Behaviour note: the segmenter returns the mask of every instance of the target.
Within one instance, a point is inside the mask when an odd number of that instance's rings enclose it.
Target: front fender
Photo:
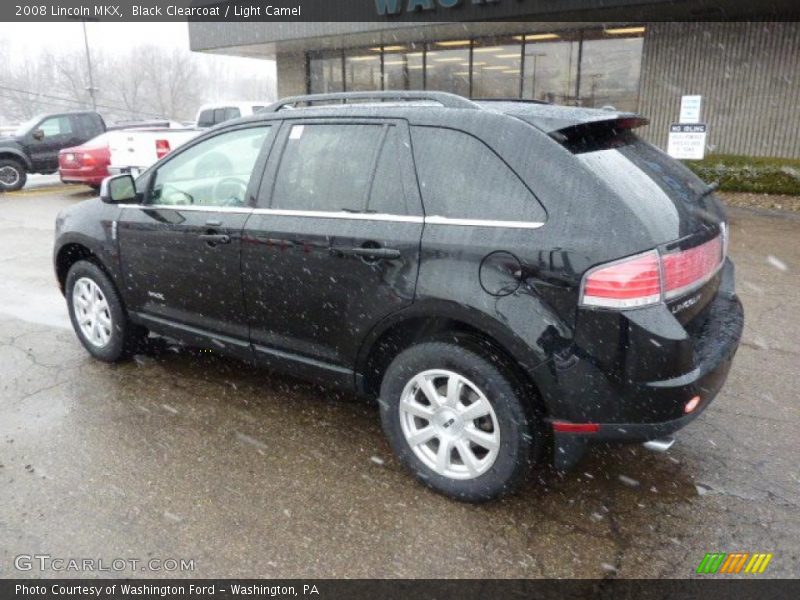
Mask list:
[[[118,241],[116,235],[116,223],[122,211],[118,206],[103,203],[98,199],[85,201],[64,210],[58,215],[56,222],[56,231],[53,254],[54,266],[59,284],[62,288],[66,276],[64,260],[84,257],[87,253],[93,255],[109,275],[119,290],[123,290]],[[65,252],[78,253],[73,256],[65,256]]]
[[[21,161],[25,165],[26,169],[31,170],[33,167],[31,160],[24,151],[14,145],[5,145],[0,147],[0,156],[11,156]]]

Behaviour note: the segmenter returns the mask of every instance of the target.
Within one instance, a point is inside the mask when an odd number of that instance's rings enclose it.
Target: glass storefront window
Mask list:
[[[330,93],[343,91],[342,70],[342,57],[341,52],[337,52],[311,55],[310,54],[309,61],[310,88],[309,93]]]
[[[472,98],[519,98],[520,94],[521,61],[522,51],[521,42],[510,40],[500,40],[493,39],[485,41],[476,41],[473,50],[473,61]]]
[[[527,40],[525,46],[524,76],[523,85],[523,98],[570,105],[575,103],[578,66],[579,42],[567,40],[553,41],[541,41]]]
[[[345,55],[345,90],[350,91],[372,91],[381,89],[381,53],[380,48],[374,49],[362,49],[347,51]]]
[[[424,63],[422,47],[411,44],[406,46],[398,45],[384,47],[384,90],[424,90],[424,74],[423,67]]]
[[[445,91],[469,97],[470,92],[469,59],[469,40],[458,41],[447,41],[429,45],[426,57],[426,88],[430,90]]]
[[[619,38],[605,37],[600,39],[585,39],[583,43],[579,97],[582,106],[591,107],[612,107],[617,110],[634,111],[638,109],[639,84],[643,43],[643,37],[631,37]]]
[[[538,100],[560,104],[593,107],[611,106],[618,110],[636,111],[638,107],[638,92],[643,46],[644,26],[611,29],[592,29],[562,32],[536,33],[499,38],[487,38],[439,41],[427,45],[408,43],[309,54],[309,92],[314,93],[346,91],[399,90],[439,90],[475,98],[519,98]]]

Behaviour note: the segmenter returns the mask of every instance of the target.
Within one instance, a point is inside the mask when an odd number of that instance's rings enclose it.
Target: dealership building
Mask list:
[[[456,22],[410,22],[387,15],[381,20],[354,22],[263,22],[189,23],[191,50],[276,60],[278,95],[285,96],[325,92],[420,89],[449,91],[473,98],[516,98],[590,107],[606,107],[642,113],[652,121],[641,133],[652,142],[665,149],[670,125],[678,122],[682,96],[702,96],[700,120],[708,125],[707,149],[709,153],[800,158],[800,23],[788,21],[707,22],[693,21],[537,21],[521,13],[514,16],[520,20]],[[520,2],[502,5],[520,11],[532,5]],[[374,14],[376,3],[370,0],[366,3]],[[650,4],[662,6],[661,0],[649,0]],[[763,18],[776,18],[774,11]]]

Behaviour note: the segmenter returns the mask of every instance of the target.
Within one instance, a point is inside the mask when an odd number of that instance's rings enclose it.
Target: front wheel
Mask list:
[[[82,260],[75,263],[69,271],[66,282],[66,295],[71,322],[80,341],[92,356],[106,362],[117,362],[131,356],[139,346],[146,334],[145,330],[130,321],[116,289],[106,274],[92,262]]]
[[[26,182],[27,174],[25,167],[19,161],[12,159],[0,159],[0,187],[4,191],[16,191],[23,188]]]
[[[428,342],[413,346],[397,356],[388,368],[382,383],[380,404],[383,428],[396,454],[422,482],[444,494],[463,501],[485,501],[514,490],[525,480],[541,451],[543,438],[540,422],[524,396],[521,387],[500,361],[463,346],[445,342]]]

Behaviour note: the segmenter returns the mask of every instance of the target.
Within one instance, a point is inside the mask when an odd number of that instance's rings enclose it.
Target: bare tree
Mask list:
[[[127,53],[110,58],[99,52],[93,52],[93,74],[98,110],[108,122],[141,118],[166,117],[178,120],[191,120],[201,103],[227,98],[268,102],[275,97],[274,63],[263,61],[263,76],[258,62],[243,63],[237,58],[193,53],[184,49],[172,49],[151,45],[132,47]],[[0,124],[14,124],[43,112],[83,109],[92,107],[85,56],[82,50],[63,52],[44,51],[36,55],[24,54],[12,55],[0,38]]]

